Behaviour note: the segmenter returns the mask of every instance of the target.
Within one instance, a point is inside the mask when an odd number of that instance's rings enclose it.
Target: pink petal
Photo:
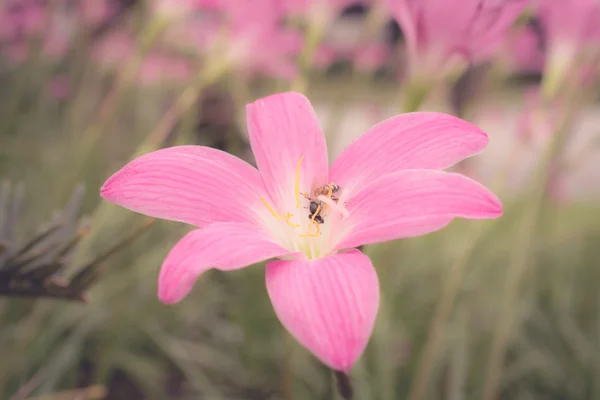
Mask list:
[[[326,143],[317,118],[308,99],[300,93],[292,92],[272,95],[257,101],[247,106],[247,119],[250,142],[260,172],[271,196],[277,205],[281,205],[294,196],[295,171],[299,160],[304,156],[301,166],[301,189],[308,192],[312,187],[327,184],[328,161]]]
[[[481,151],[488,143],[487,135],[475,126],[465,121],[447,114],[428,112],[417,112],[405,114],[390,118],[376,125],[348,146],[334,162],[330,170],[330,180],[348,190],[360,188],[378,178],[390,173],[405,169],[444,169],[460,161]]]
[[[487,219],[496,218],[502,214],[502,206],[498,198],[490,191],[478,182],[459,174],[433,170],[404,170],[383,177],[366,186],[347,202],[346,207],[350,216],[344,221],[349,233],[336,248],[355,247],[361,245],[426,234],[443,228],[455,217],[475,219]]]
[[[416,74],[422,73],[423,68],[434,73],[444,70],[443,64],[450,55],[461,55],[471,59],[481,59],[491,56],[493,48],[498,44],[524,8],[529,0],[496,1],[492,0],[462,0],[453,2],[445,0],[386,0],[388,6],[405,35],[411,65],[419,70],[411,71]]]
[[[482,61],[493,56],[494,52],[506,37],[510,29],[528,4],[530,0],[514,0],[510,1],[504,1],[490,2],[482,7],[480,2],[476,1],[473,21],[471,23],[468,29],[468,36],[462,40],[470,51],[471,59]]]
[[[161,301],[168,304],[179,302],[189,293],[198,277],[204,272],[212,268],[220,270],[235,270],[268,259],[285,255],[288,251],[269,239],[269,237],[252,225],[235,223],[215,223],[204,228],[192,231],[177,243],[171,250],[163,263],[159,276],[158,295]]]
[[[142,156],[132,161],[108,179],[101,189],[101,196],[109,201],[134,211],[160,218],[178,221],[200,226],[215,222],[254,222],[256,217],[252,210],[260,207],[260,196],[266,196],[264,186],[257,170],[243,161],[225,152],[202,146],[177,146],[156,151]]]
[[[278,317],[287,330],[304,346],[325,364],[333,369],[347,372],[364,351],[373,329],[379,303],[379,285],[376,273],[369,258],[356,249],[317,260],[272,261],[267,265],[266,282],[268,293]]]

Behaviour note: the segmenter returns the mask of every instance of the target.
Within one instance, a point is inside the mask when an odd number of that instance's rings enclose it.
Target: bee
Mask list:
[[[337,202],[339,199],[336,194],[340,190],[339,186],[333,183],[331,183],[315,189],[311,192],[310,199],[316,199],[321,195],[326,196],[330,196],[330,197],[333,201]]]
[[[323,215],[322,215],[324,203],[320,201],[316,200],[311,200],[310,204],[309,205],[309,219],[313,220],[313,215],[314,217],[314,221],[318,223],[319,224],[323,224],[324,222]]]
[[[339,199],[336,194],[341,188],[337,185],[332,183],[315,189],[311,192],[310,196],[306,197],[310,200],[309,209],[309,219],[313,220],[319,224],[323,224],[324,222],[323,212],[327,205],[322,201],[318,200],[318,196],[322,196],[321,195],[329,197],[336,203]]]

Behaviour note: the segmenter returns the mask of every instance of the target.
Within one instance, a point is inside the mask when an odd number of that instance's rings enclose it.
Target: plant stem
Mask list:
[[[428,85],[415,81],[411,81],[406,85],[405,90],[405,94],[403,98],[402,109],[401,107],[403,113],[406,113],[418,111],[423,103],[426,99],[429,93],[430,89]]]
[[[345,400],[349,400],[353,399],[353,390],[350,378],[347,374],[339,371],[333,371],[334,376],[335,378],[337,391],[340,397]]]
[[[307,30],[305,38],[305,44],[298,61],[299,70],[297,78],[292,83],[291,89],[300,92],[305,92],[307,86],[307,82],[315,52],[323,36],[323,25],[317,21],[310,21]]]

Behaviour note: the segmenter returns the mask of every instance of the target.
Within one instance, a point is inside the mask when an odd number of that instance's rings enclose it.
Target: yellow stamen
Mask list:
[[[294,215],[288,212],[285,216],[280,215],[261,195],[260,199],[273,216],[277,219],[285,220],[287,224],[293,228],[296,228],[300,226],[299,224],[295,224],[290,221],[290,218]]]
[[[295,229],[296,228],[300,227],[300,224],[296,224],[292,223],[289,219],[294,214],[289,214],[288,212],[288,218],[286,219],[286,223],[291,227]]]
[[[321,206],[319,205],[316,210],[313,214],[310,221],[309,225],[308,230],[305,234],[301,234],[300,237],[318,237],[320,234],[320,229],[319,224],[314,221],[316,217],[319,213],[321,209]],[[314,235],[310,233],[311,225],[315,225],[317,230],[315,234]]]
[[[277,212],[261,195],[260,198],[260,199],[266,207],[271,213],[275,218],[280,219],[284,219],[289,218],[290,213],[288,212],[286,216],[282,216],[279,214]]]
[[[328,199],[332,199],[333,193],[333,187],[334,183],[330,183],[328,186],[328,192],[327,197]],[[327,210],[328,206],[329,206],[329,202],[326,202],[324,207],[323,209],[324,211]]]
[[[294,187],[295,191],[296,201],[296,208],[300,208],[300,169],[304,156],[302,156],[298,162],[296,168],[295,183]]]

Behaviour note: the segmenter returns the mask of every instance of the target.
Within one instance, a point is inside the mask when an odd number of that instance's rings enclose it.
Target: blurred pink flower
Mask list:
[[[548,76],[546,90],[553,93],[569,75],[580,74],[579,68],[591,61],[596,63],[600,57],[600,1],[594,0],[537,0],[537,12],[545,37],[547,48],[547,60],[545,72]],[[593,68],[597,68],[596,64]]]
[[[180,56],[165,54],[155,52],[148,55],[141,64],[138,76],[139,83],[145,86],[163,83],[182,83],[190,80],[193,75],[193,66],[190,61]]]
[[[44,5],[37,1],[33,0],[6,0],[0,3],[0,38],[5,39],[10,39],[14,40],[18,37],[30,38],[39,34],[43,31],[47,14]]]
[[[196,3],[197,7],[206,10],[215,9],[219,9],[223,7],[229,0],[196,0]]]
[[[335,23],[330,25],[327,33],[323,39],[321,44],[316,50],[314,58],[314,64],[319,67],[326,68],[338,61],[345,61],[353,63],[358,70],[365,71],[373,71],[382,66],[391,57],[391,47],[386,43],[382,35],[369,34],[363,25],[363,20],[360,18],[347,17],[338,19]]]
[[[405,38],[410,65],[409,73],[427,78],[440,75],[440,71],[451,67],[453,62],[476,62],[491,56],[495,47],[500,44],[509,29],[527,4],[529,0],[386,0],[394,18],[399,23]]]
[[[515,31],[513,34],[509,35],[502,51],[502,55],[508,61],[509,67],[512,71],[523,73],[539,73],[543,71],[545,62],[544,41],[543,37],[529,25]]]
[[[65,75],[59,75],[52,78],[48,83],[48,88],[47,86],[48,93],[52,99],[57,100],[63,100],[68,99],[71,94],[71,86],[69,78]]]
[[[211,6],[220,3],[215,1],[185,0],[150,0],[149,3],[153,14],[168,19],[175,19],[184,18],[201,7]]]
[[[99,62],[99,64],[106,68],[110,68],[121,67],[125,61],[129,59],[135,50],[135,46],[134,39],[131,34],[123,29],[115,29],[106,34],[98,41],[94,45],[92,49],[92,57]]]
[[[50,12],[45,4],[39,1],[25,0],[18,3],[10,1],[0,5],[0,40],[5,42],[1,49],[15,65],[21,63],[29,57],[34,48],[32,44],[40,43],[43,56],[48,60],[56,61],[61,59],[66,54],[73,39],[77,21],[73,13],[63,7],[58,7]]]
[[[355,53],[353,59],[355,65],[359,70],[368,71],[373,71],[380,68],[388,62],[391,56],[391,50],[388,45],[383,43],[377,44],[378,43],[359,47]]]
[[[56,60],[62,59],[68,51],[75,37],[77,29],[77,22],[75,14],[71,14],[64,12],[53,12],[48,17],[48,21],[44,35],[43,51],[46,56]]]
[[[247,120],[251,145],[259,170],[225,152],[202,146],[182,146],[158,150],[135,159],[107,180],[100,192],[104,199],[140,213],[201,226],[187,235],[171,250],[163,264],[159,279],[159,298],[166,303],[178,302],[189,293],[198,277],[208,269],[235,270],[276,257],[282,260],[268,262],[266,269],[266,287],[277,316],[294,337],[325,364],[335,370],[348,371],[364,350],[372,331],[379,305],[379,286],[376,273],[369,258],[354,248],[362,245],[421,235],[442,229],[456,217],[480,219],[496,218],[501,215],[502,207],[497,197],[482,185],[459,174],[440,171],[482,150],[488,142],[487,135],[471,124],[449,115],[434,113],[410,113],[390,118],[373,127],[353,143],[329,167],[325,139],[310,103],[302,94],[290,92],[269,96],[247,106]],[[332,192],[315,197],[314,191],[333,182],[339,186],[337,202]],[[311,210],[310,201],[302,194],[309,194],[324,210]]]
[[[188,50],[199,52],[206,58],[223,60],[227,67],[235,70],[237,74],[246,75],[263,74],[280,78],[292,79],[296,74],[296,57],[302,47],[303,39],[299,32],[283,27],[283,10],[278,0],[258,0],[250,2],[231,2],[227,1],[211,3],[201,18],[187,20],[171,28],[166,36],[169,43],[179,47],[184,47]]]
[[[567,179],[565,172],[560,170],[557,165],[555,168],[550,177],[547,189],[548,194],[555,204],[560,205],[568,205],[570,198]]]
[[[517,137],[527,147],[538,150],[546,143],[553,133],[557,123],[556,116],[560,110],[556,104],[552,104],[552,112],[545,112],[545,108],[540,108],[540,104],[541,92],[539,86],[527,88],[524,94],[524,98],[525,102],[517,120]]]
[[[280,0],[283,8],[287,14],[298,17],[307,19],[315,22],[324,24],[336,17],[346,8],[352,5],[363,4],[369,4],[372,0]]]
[[[600,2],[596,0],[537,0],[537,14],[542,22],[543,26],[543,30],[548,40],[552,42],[564,43],[570,46],[584,46],[587,44],[593,44],[597,45],[600,37]]]
[[[0,50],[13,64],[19,64],[26,60],[30,52],[30,41],[40,35],[43,31],[46,21],[46,14],[43,6],[36,1],[28,0],[6,0],[0,3],[0,40],[2,43]]]
[[[116,8],[114,4],[109,2],[109,0],[79,0],[79,12],[82,18],[83,25],[92,26],[100,25],[115,14]]]
[[[179,83],[187,81],[192,77],[194,72],[192,62],[183,56],[173,52],[168,52],[159,48],[149,52],[143,59],[140,64],[136,76],[137,83],[143,86],[148,86],[165,83]],[[93,55],[104,68],[111,69],[119,69],[133,57],[135,52],[135,46],[134,39],[131,34],[123,30],[114,30],[99,42],[94,49]]]
[[[282,26],[284,11],[280,0],[257,0],[253,2],[243,2],[236,4],[227,1],[224,10],[228,24],[227,37],[229,58],[239,72],[253,74],[260,73],[281,78],[292,79],[297,74],[295,56],[301,51],[303,39],[299,32],[293,31]]]

